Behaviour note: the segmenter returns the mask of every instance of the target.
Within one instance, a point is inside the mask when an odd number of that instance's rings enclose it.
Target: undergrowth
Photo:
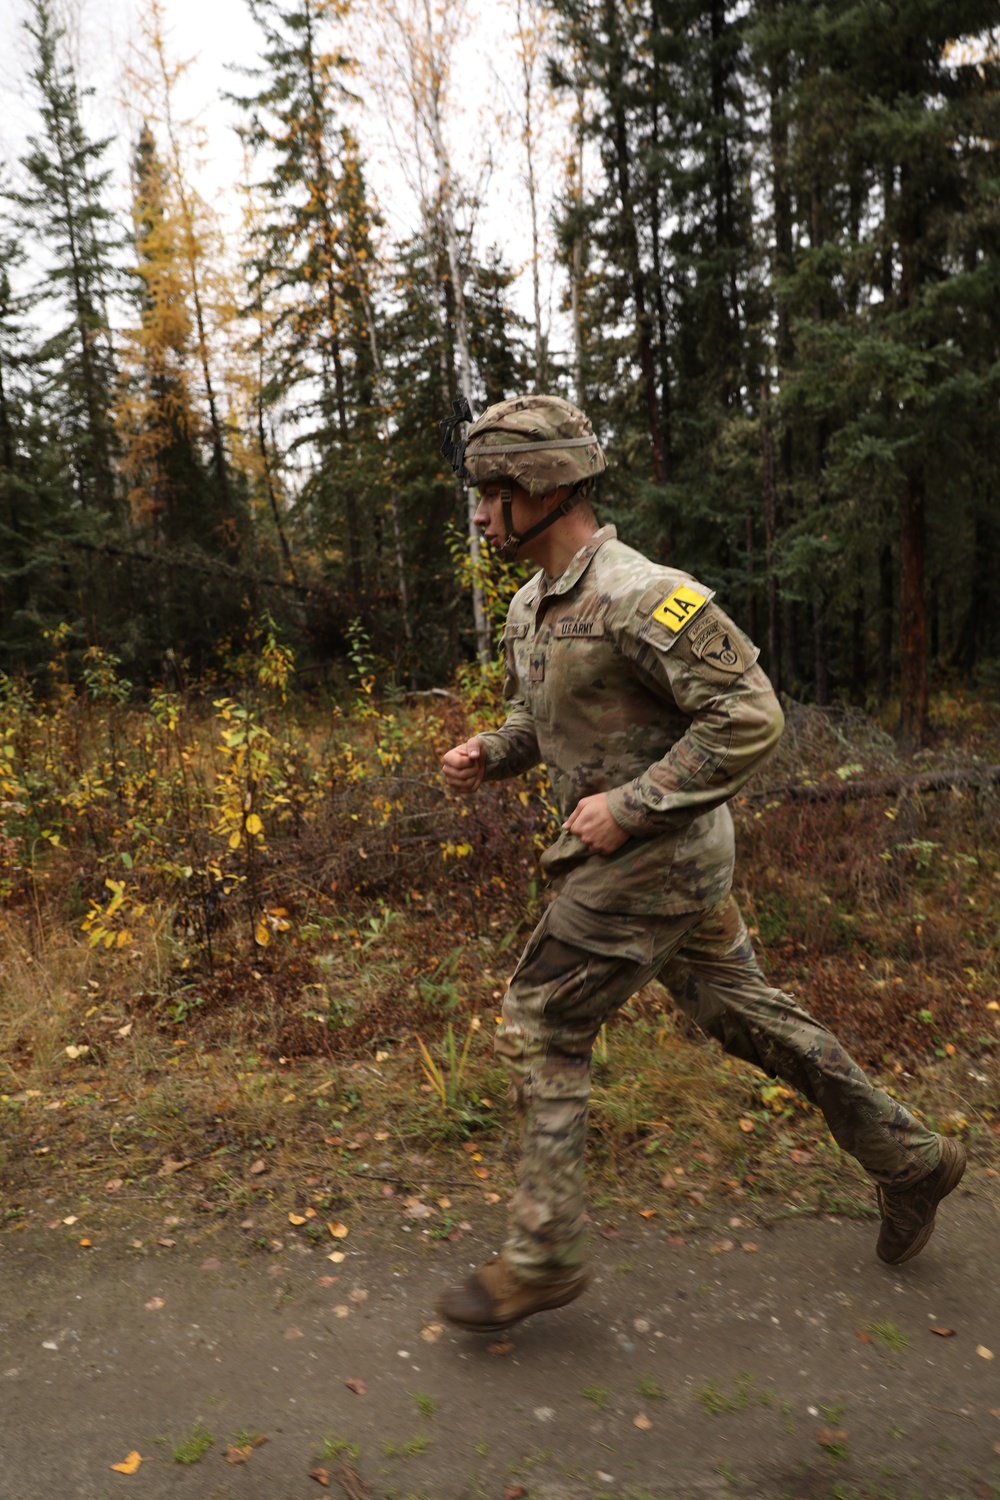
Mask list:
[[[495,677],[470,676],[450,697],[385,697],[359,667],[354,702],[334,709],[295,698],[292,657],[267,628],[233,664],[229,693],[161,691],[134,703],[109,654],[91,651],[84,690],[70,685],[55,636],[49,698],[2,679],[0,745],[0,1153],[10,1221],[32,1191],[90,1182],[96,1195],[188,1191],[204,1214],[277,1212],[294,1181],[295,1207],[331,1208],[376,1193],[379,1178],[453,1177],[499,1203],[510,1185],[514,1149],[502,1077],[488,1045],[508,976],[543,903],[536,861],[555,824],[544,773],[486,788],[469,803],[445,794],[436,769],[445,748],[502,716]],[[758,794],[765,786],[870,780],[893,772],[999,760],[996,710],[955,693],[937,700],[938,743],[919,761],[903,766],[892,740],[862,715],[794,710],[779,755],[736,803],[739,897],[767,974],[834,1027],[859,1059],[941,1125],[985,1150],[996,1142],[1000,903],[995,790],[805,806]],[[706,1046],[653,983],[611,1025],[595,1064],[593,1124],[595,1217],[615,1203],[681,1217],[700,1212],[707,1189],[752,1199],[772,1189],[849,1210],[858,1200],[858,1174],[830,1142],[819,1116],[782,1087]],[[452,1234],[452,1215],[435,1209],[434,1233]]]

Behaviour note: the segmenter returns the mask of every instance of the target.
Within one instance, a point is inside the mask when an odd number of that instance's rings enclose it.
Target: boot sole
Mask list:
[[[446,1311],[440,1300],[435,1305],[435,1310],[451,1324],[467,1331],[485,1333],[501,1332],[517,1323],[539,1312],[556,1309],[566,1305],[582,1295],[589,1283],[589,1276],[557,1291],[526,1309],[501,1318],[486,1320],[461,1319]]]
[[[910,1246],[900,1255],[891,1257],[884,1254],[876,1247],[880,1259],[886,1264],[897,1265],[905,1263],[919,1254],[927,1243],[935,1228],[937,1208],[942,1200],[958,1186],[964,1174],[967,1164],[967,1154],[963,1146],[956,1143],[954,1160],[939,1185],[939,1190],[932,1206],[932,1211],[929,1219]]]

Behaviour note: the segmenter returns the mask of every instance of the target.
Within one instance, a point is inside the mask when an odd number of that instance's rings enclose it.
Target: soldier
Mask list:
[[[735,844],[728,802],[769,756],[782,732],[783,714],[751,642],[714,601],[713,591],[681,571],[653,563],[598,525],[588,500],[606,461],[590,423],[580,410],[556,397],[534,395],[495,404],[468,429],[464,471],[480,491],[475,521],[502,556],[533,560],[541,569],[513,596],[504,631],[508,717],[500,730],[479,733],[443,757],[446,785],[464,795],[544,761],[565,823],[541,861],[556,893],[524,949],[504,999],[494,1049],[511,1071],[522,1126],[523,1152],[506,1241],[499,1256],[442,1294],[437,1310],[455,1325],[487,1333],[575,1299],[585,1289],[583,1166],[592,1046],[603,1023],[654,975],[663,979],[679,1006],[730,1053],[789,1083],[822,1110],[837,1144],[855,1156],[874,1180],[882,1222],[876,1252],[894,1265],[916,1256],[933,1231],[936,1206],[960,1182],[966,1159],[962,1144],[930,1133],[906,1108],[872,1085],[834,1036],[788,996],[766,984],[731,890]]]

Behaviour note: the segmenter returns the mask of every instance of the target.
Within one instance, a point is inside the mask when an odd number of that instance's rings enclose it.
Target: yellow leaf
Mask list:
[[[755,1129],[755,1124],[751,1119],[744,1117],[745,1118],[740,1118],[738,1122],[740,1130],[745,1133],[752,1133]]]
[[[263,825],[259,816],[255,813],[251,813],[246,819],[245,826],[248,834],[255,835],[262,833],[263,829]]]
[[[328,1222],[328,1228],[332,1237],[339,1240],[346,1238],[349,1234],[349,1228],[341,1221]]]
[[[134,1474],[138,1469],[142,1461],[140,1453],[132,1449],[123,1461],[109,1466],[113,1471],[129,1475]]]
[[[653,1424],[649,1417],[645,1413],[639,1412],[633,1419],[633,1425],[640,1430],[650,1430]]]
[[[228,841],[228,845],[231,850],[235,850],[240,846],[241,840],[241,834],[238,830],[234,830],[230,835]]]
[[[116,941],[116,945],[119,949],[132,941],[132,934],[128,929],[123,929],[118,932]]]
[[[290,1212],[288,1215],[288,1221],[295,1226],[300,1226],[305,1224],[306,1220],[304,1216],[299,1215]]]
[[[255,926],[254,937],[256,943],[260,946],[267,946],[270,941],[270,934],[267,925],[263,920],[259,920]]]

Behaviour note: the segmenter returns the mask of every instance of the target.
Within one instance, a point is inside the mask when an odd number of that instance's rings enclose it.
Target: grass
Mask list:
[[[359,1461],[362,1454],[362,1449],[360,1445],[342,1437],[334,1435],[327,1435],[322,1440],[320,1456],[324,1460],[331,1461],[344,1457],[353,1462]]]
[[[638,1394],[647,1399],[662,1399],[666,1396],[661,1384],[653,1377],[647,1375],[639,1377],[636,1388]]]
[[[736,1378],[731,1393],[724,1390],[717,1382],[709,1381],[693,1391],[692,1396],[707,1414],[716,1415],[731,1413],[742,1410],[754,1405],[772,1405],[776,1398],[772,1391],[756,1389],[756,1376],[751,1372],[744,1372]]]
[[[881,1319],[867,1325],[867,1332],[886,1347],[894,1351],[898,1352],[911,1347],[911,1341],[908,1335],[902,1330],[890,1319]]]
[[[581,1389],[579,1393],[584,1399],[590,1402],[599,1410],[604,1410],[612,1394],[611,1389],[600,1385],[593,1385]]]
[[[207,801],[184,801],[182,780],[223,791],[217,721],[188,703],[170,735],[133,706],[113,710],[124,762],[115,798],[92,790],[107,769],[108,711],[74,701],[20,720],[18,754],[39,813],[0,811],[0,971],[0,1165],[7,1185],[2,1225],[11,1232],[75,1209],[87,1196],[94,1233],[160,1210],[168,1198],[200,1222],[254,1220],[250,1243],[323,1238],[325,1220],[362,1212],[381,1189],[361,1168],[376,1148],[387,1173],[412,1177],[411,1152],[422,1154],[421,1177],[468,1178],[416,1232],[446,1238],[484,1193],[507,1194],[516,1150],[504,1076],[488,1045],[505,978],[541,907],[526,895],[534,845],[546,826],[531,783],[492,788],[470,809],[442,797],[433,776],[438,749],[455,731],[448,706],[392,723],[383,711],[340,723],[335,746],[317,720],[296,726],[298,835],[265,808],[268,845],[255,868],[269,922],[266,945],[253,943],[239,913],[250,865],[212,832]],[[987,1007],[1000,982],[996,815],[990,798],[926,798],[903,836],[881,803],[812,808],[739,805],[742,903],[769,975],[834,1024],[853,1051],[936,1125],[960,1133],[986,1162],[998,1154],[1000,1015]],[[654,982],[607,1029],[591,1107],[589,1190],[607,1214],[656,1209],[659,1224],[684,1230],[713,1214],[715,1200],[809,1211],[872,1213],[866,1179],[830,1142],[823,1119],[790,1091],[704,1045]],[[805,716],[766,775],[775,781],[830,777],[848,760],[878,774],[889,752],[873,726]],[[207,934],[182,857],[194,839],[235,883]],[[962,742],[936,749],[936,757],[1000,759],[1000,720],[969,708]],[[139,787],[154,805],[180,874],[149,846]],[[413,740],[413,781],[383,774],[393,734]],[[96,902],[113,943],[92,945],[80,926]],[[391,852],[406,818],[420,877]],[[112,913],[106,879],[126,882],[125,903]],[[460,1146],[475,1141],[484,1159],[477,1179]],[[286,1216],[312,1206],[317,1218],[293,1229]],[[795,1146],[811,1153],[808,1172],[790,1160]],[[476,836],[475,881],[470,874],[466,832]],[[165,1158],[192,1165],[164,1177]],[[283,720],[263,714],[278,744]],[[41,835],[58,826],[58,846]]]
[[[432,1438],[424,1434],[420,1434],[400,1444],[388,1441],[383,1444],[383,1454],[387,1457],[393,1457],[410,1458],[422,1455],[431,1446]]]
[[[213,1435],[199,1420],[185,1436],[173,1443],[172,1456],[175,1462],[182,1465],[191,1465],[200,1461],[212,1447],[215,1440]]]
[[[435,1397],[427,1393],[419,1392],[410,1392],[418,1413],[423,1418],[430,1419],[435,1416],[439,1408],[439,1402]]]

